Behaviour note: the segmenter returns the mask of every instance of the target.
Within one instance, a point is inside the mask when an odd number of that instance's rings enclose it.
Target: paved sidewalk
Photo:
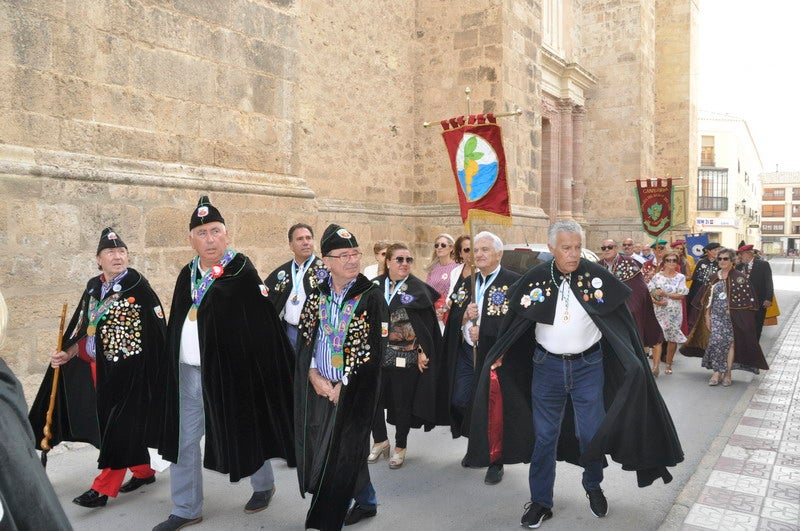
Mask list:
[[[763,372],[738,422],[730,425],[732,429],[722,450],[696,500],[691,506],[680,529],[687,530],[800,530],[800,304],[792,312],[782,337],[776,343],[770,364],[771,370]]]

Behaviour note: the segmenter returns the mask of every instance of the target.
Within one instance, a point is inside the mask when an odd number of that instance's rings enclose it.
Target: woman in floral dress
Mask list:
[[[758,374],[761,369],[765,370],[769,368],[755,334],[755,324],[756,296],[747,277],[733,268],[735,253],[732,249],[721,249],[717,256],[719,270],[702,296],[705,319],[698,319],[685,345],[681,348],[681,352],[687,356],[702,357],[702,366],[714,372],[708,383],[712,386],[721,384],[727,388],[732,382],[731,369],[742,369]]]
[[[679,263],[679,257],[675,252],[669,251],[662,258],[663,269],[655,274],[648,284],[654,307],[656,318],[662,329],[667,346],[665,374],[672,374],[672,364],[678,343],[683,343],[687,340],[681,329],[683,317],[683,308],[682,301],[688,292],[686,285],[686,277],[678,271]],[[653,346],[652,356],[653,362],[653,373],[656,377],[659,373],[662,351],[662,343]]]

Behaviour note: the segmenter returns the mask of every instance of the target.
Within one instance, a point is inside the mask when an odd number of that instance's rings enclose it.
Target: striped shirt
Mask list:
[[[337,382],[341,380],[343,375],[343,367],[337,369],[331,365],[331,351],[330,342],[321,327],[321,322],[316,338],[314,353],[314,357],[311,364],[311,368],[316,368],[323,377],[333,382]],[[334,331],[338,326],[341,313],[345,302],[344,297],[350,288],[355,283],[356,277],[345,285],[340,293],[336,293],[332,285],[332,280],[329,275],[328,281],[331,291],[331,303],[329,309],[329,324]],[[327,304],[327,298],[321,295],[320,305]]]

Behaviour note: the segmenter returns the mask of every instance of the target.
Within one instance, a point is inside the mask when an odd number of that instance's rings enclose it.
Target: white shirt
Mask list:
[[[307,269],[295,286],[295,279],[292,279],[293,282],[292,291],[284,306],[282,319],[293,326],[298,326],[304,304],[306,300],[306,296],[304,284],[304,280]],[[294,264],[298,273],[302,269],[303,264],[298,265],[295,260]],[[292,304],[292,298],[296,295],[298,299],[298,304]],[[310,268],[312,264],[309,264],[309,270]],[[291,263],[290,265],[290,273],[291,271]]]
[[[180,362],[199,367],[201,364],[199,338],[198,321],[191,321],[187,315],[182,328],[179,355]]]
[[[557,301],[554,321],[553,325],[537,323],[535,327],[535,334],[537,342],[546,350],[555,354],[575,354],[583,352],[596,343],[602,338],[602,334],[578,300],[565,280],[562,284],[557,295]],[[568,293],[569,299],[567,303],[561,293]],[[564,316],[568,311],[569,319],[565,321]]]
[[[476,293],[476,301],[478,312],[478,316],[476,322],[474,323],[470,320],[462,326],[462,334],[465,341],[471,346],[474,346],[469,334],[469,329],[473,326],[480,326],[482,315],[483,297],[479,301]],[[501,266],[500,265],[487,277],[483,277],[483,273],[479,272],[480,278],[483,278],[483,284],[481,284],[481,289],[485,295],[489,288],[496,278],[496,274],[499,270]],[[476,292],[479,288],[479,284],[476,280]]]

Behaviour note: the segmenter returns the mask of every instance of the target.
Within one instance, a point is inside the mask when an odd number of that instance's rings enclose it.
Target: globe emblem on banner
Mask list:
[[[704,255],[704,253],[703,248],[704,248],[703,244],[696,244],[691,247],[691,254],[699,257]]]
[[[492,188],[497,180],[499,167],[496,152],[484,138],[475,134],[465,133],[458,147],[455,159],[461,188],[469,202],[474,202],[485,196]]]

